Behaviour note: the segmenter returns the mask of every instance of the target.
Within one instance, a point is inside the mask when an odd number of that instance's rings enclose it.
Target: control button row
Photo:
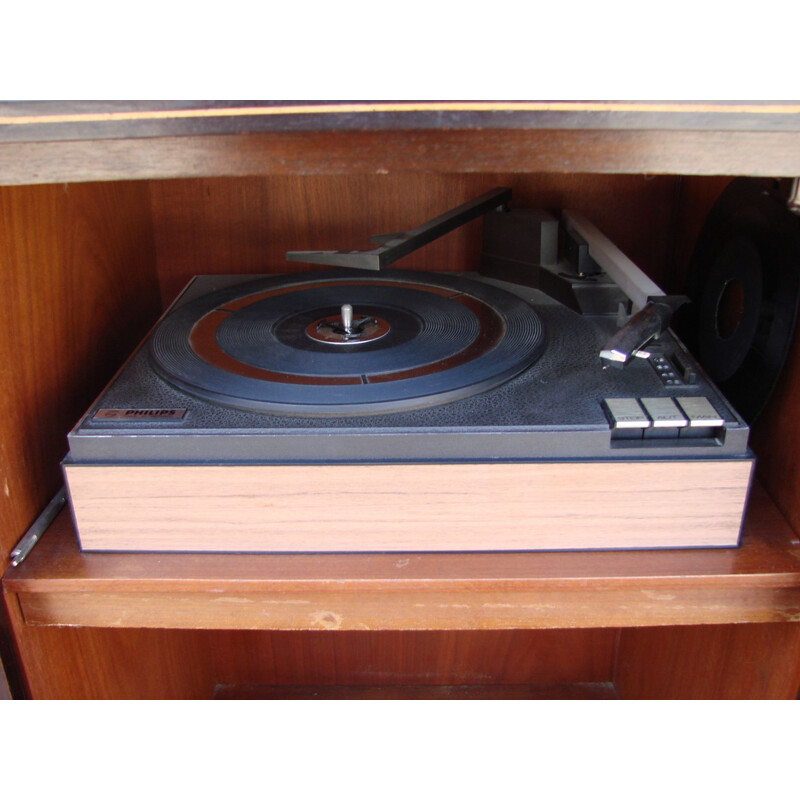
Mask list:
[[[621,398],[608,398],[604,401],[613,430],[660,429],[691,428],[713,428],[722,426],[724,422],[707,397]]]

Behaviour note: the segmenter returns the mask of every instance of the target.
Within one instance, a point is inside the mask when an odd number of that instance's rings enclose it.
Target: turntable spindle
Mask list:
[[[380,338],[389,332],[391,326],[384,320],[368,315],[355,315],[353,307],[349,302],[339,306],[339,313],[327,316],[310,324],[306,329],[306,334],[313,339],[330,344],[355,345]]]
[[[353,307],[349,304],[344,304],[341,308],[342,327],[347,334],[352,333],[353,313]]]

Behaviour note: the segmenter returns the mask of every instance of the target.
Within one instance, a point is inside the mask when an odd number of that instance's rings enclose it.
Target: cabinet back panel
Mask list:
[[[659,628],[634,628],[621,631],[614,680],[620,699],[795,699],[800,678],[800,624],[771,623],[765,624],[684,626]]]
[[[663,280],[672,250],[672,228],[680,178],[672,176],[649,177],[578,174],[559,175],[457,174],[408,173],[380,175],[277,176],[156,181],[151,184],[162,301],[167,305],[194,274],[291,272],[309,269],[306,265],[284,260],[287,250],[330,249],[373,249],[369,236],[409,229],[499,185],[513,188],[513,207],[572,208],[589,216],[624,252],[658,281]],[[477,219],[397,262],[397,268],[448,271],[469,271],[478,269],[482,226]]]
[[[573,683],[607,682],[611,680],[617,632],[613,629],[586,630],[428,631],[277,631],[273,632],[229,631],[209,632],[218,683],[311,686],[336,686]]]

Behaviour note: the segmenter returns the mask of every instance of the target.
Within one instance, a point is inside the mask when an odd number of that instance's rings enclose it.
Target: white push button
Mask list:
[[[641,398],[640,402],[651,419],[654,428],[678,428],[687,426],[690,422],[684,415],[675,403],[672,398]]]
[[[613,429],[642,429],[650,427],[650,419],[644,412],[635,398],[615,398],[613,399],[605,399],[604,402],[610,416]]]
[[[677,397],[676,400],[682,410],[689,421],[689,427],[719,427],[723,425],[724,421],[719,415],[706,397]]]

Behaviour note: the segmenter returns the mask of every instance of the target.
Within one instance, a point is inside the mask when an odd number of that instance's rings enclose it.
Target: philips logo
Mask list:
[[[94,415],[93,419],[105,420],[112,419],[116,420],[123,419],[131,420],[142,419],[150,420],[157,419],[182,419],[186,413],[186,408],[182,409],[100,409]]]

